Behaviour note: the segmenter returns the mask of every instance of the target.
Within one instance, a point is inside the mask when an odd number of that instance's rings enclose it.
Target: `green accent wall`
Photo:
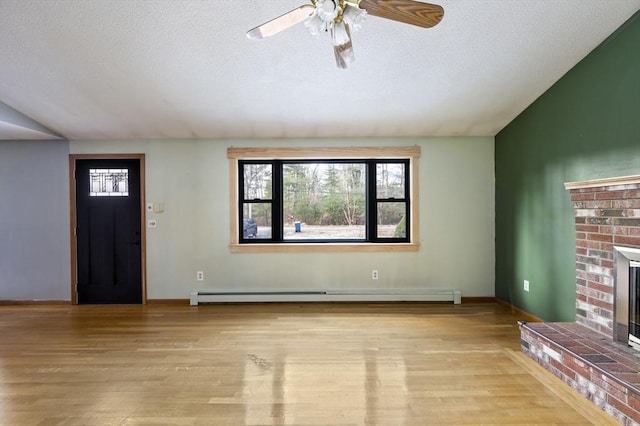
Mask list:
[[[640,174],[640,11],[579,63],[495,137],[496,196],[496,297],[546,321],[575,321],[575,235],[573,210],[569,193],[563,188],[566,182]],[[523,292],[523,280],[530,280],[530,292]]]

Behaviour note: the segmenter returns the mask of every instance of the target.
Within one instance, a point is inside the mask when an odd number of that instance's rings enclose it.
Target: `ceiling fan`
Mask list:
[[[310,0],[312,4],[305,4],[259,26],[247,32],[247,37],[251,39],[263,39],[274,35],[303,21],[312,35],[317,36],[324,31],[331,34],[336,62],[339,68],[345,68],[355,59],[351,38],[351,29],[356,31],[360,29],[366,16],[370,15],[427,28],[437,25],[442,19],[444,12],[442,6],[411,0]]]

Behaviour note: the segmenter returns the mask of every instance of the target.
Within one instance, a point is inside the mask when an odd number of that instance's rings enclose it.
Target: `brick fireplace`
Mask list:
[[[640,425],[640,353],[627,347],[629,296],[629,257],[640,257],[640,175],[617,178],[568,183],[564,186],[569,190],[575,213],[576,247],[576,323],[521,323],[522,349],[525,353],[625,425]]]
[[[587,182],[570,183],[565,185],[570,191],[575,213],[576,233],[576,322],[612,338],[614,334],[615,274],[616,246],[640,248],[640,183],[635,182],[637,177],[624,178]]]

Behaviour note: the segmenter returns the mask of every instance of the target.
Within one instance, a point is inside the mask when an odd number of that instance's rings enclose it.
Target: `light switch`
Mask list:
[[[146,205],[146,211],[149,212],[153,212],[153,203],[151,202],[147,202]]]
[[[157,228],[157,220],[155,219],[149,219],[147,222],[147,227],[150,228]]]

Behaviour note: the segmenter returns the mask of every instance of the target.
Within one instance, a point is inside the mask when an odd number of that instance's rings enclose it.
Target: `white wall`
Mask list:
[[[70,153],[146,153],[146,198],[148,202],[164,203],[165,212],[147,215],[158,220],[158,227],[147,232],[147,296],[151,299],[186,299],[192,289],[349,289],[386,287],[409,288],[460,288],[463,296],[494,296],[494,139],[490,137],[472,138],[431,138],[425,139],[240,141],[205,140],[70,142]],[[229,253],[229,178],[226,151],[228,147],[264,146],[399,146],[420,145],[422,152],[420,163],[420,251],[409,253],[279,253],[263,254]],[[205,282],[195,281],[196,270],[205,271]],[[371,269],[379,270],[380,280],[371,281]]]
[[[70,270],[69,199],[68,164],[69,147],[67,141],[0,141],[0,300],[71,300]]]

